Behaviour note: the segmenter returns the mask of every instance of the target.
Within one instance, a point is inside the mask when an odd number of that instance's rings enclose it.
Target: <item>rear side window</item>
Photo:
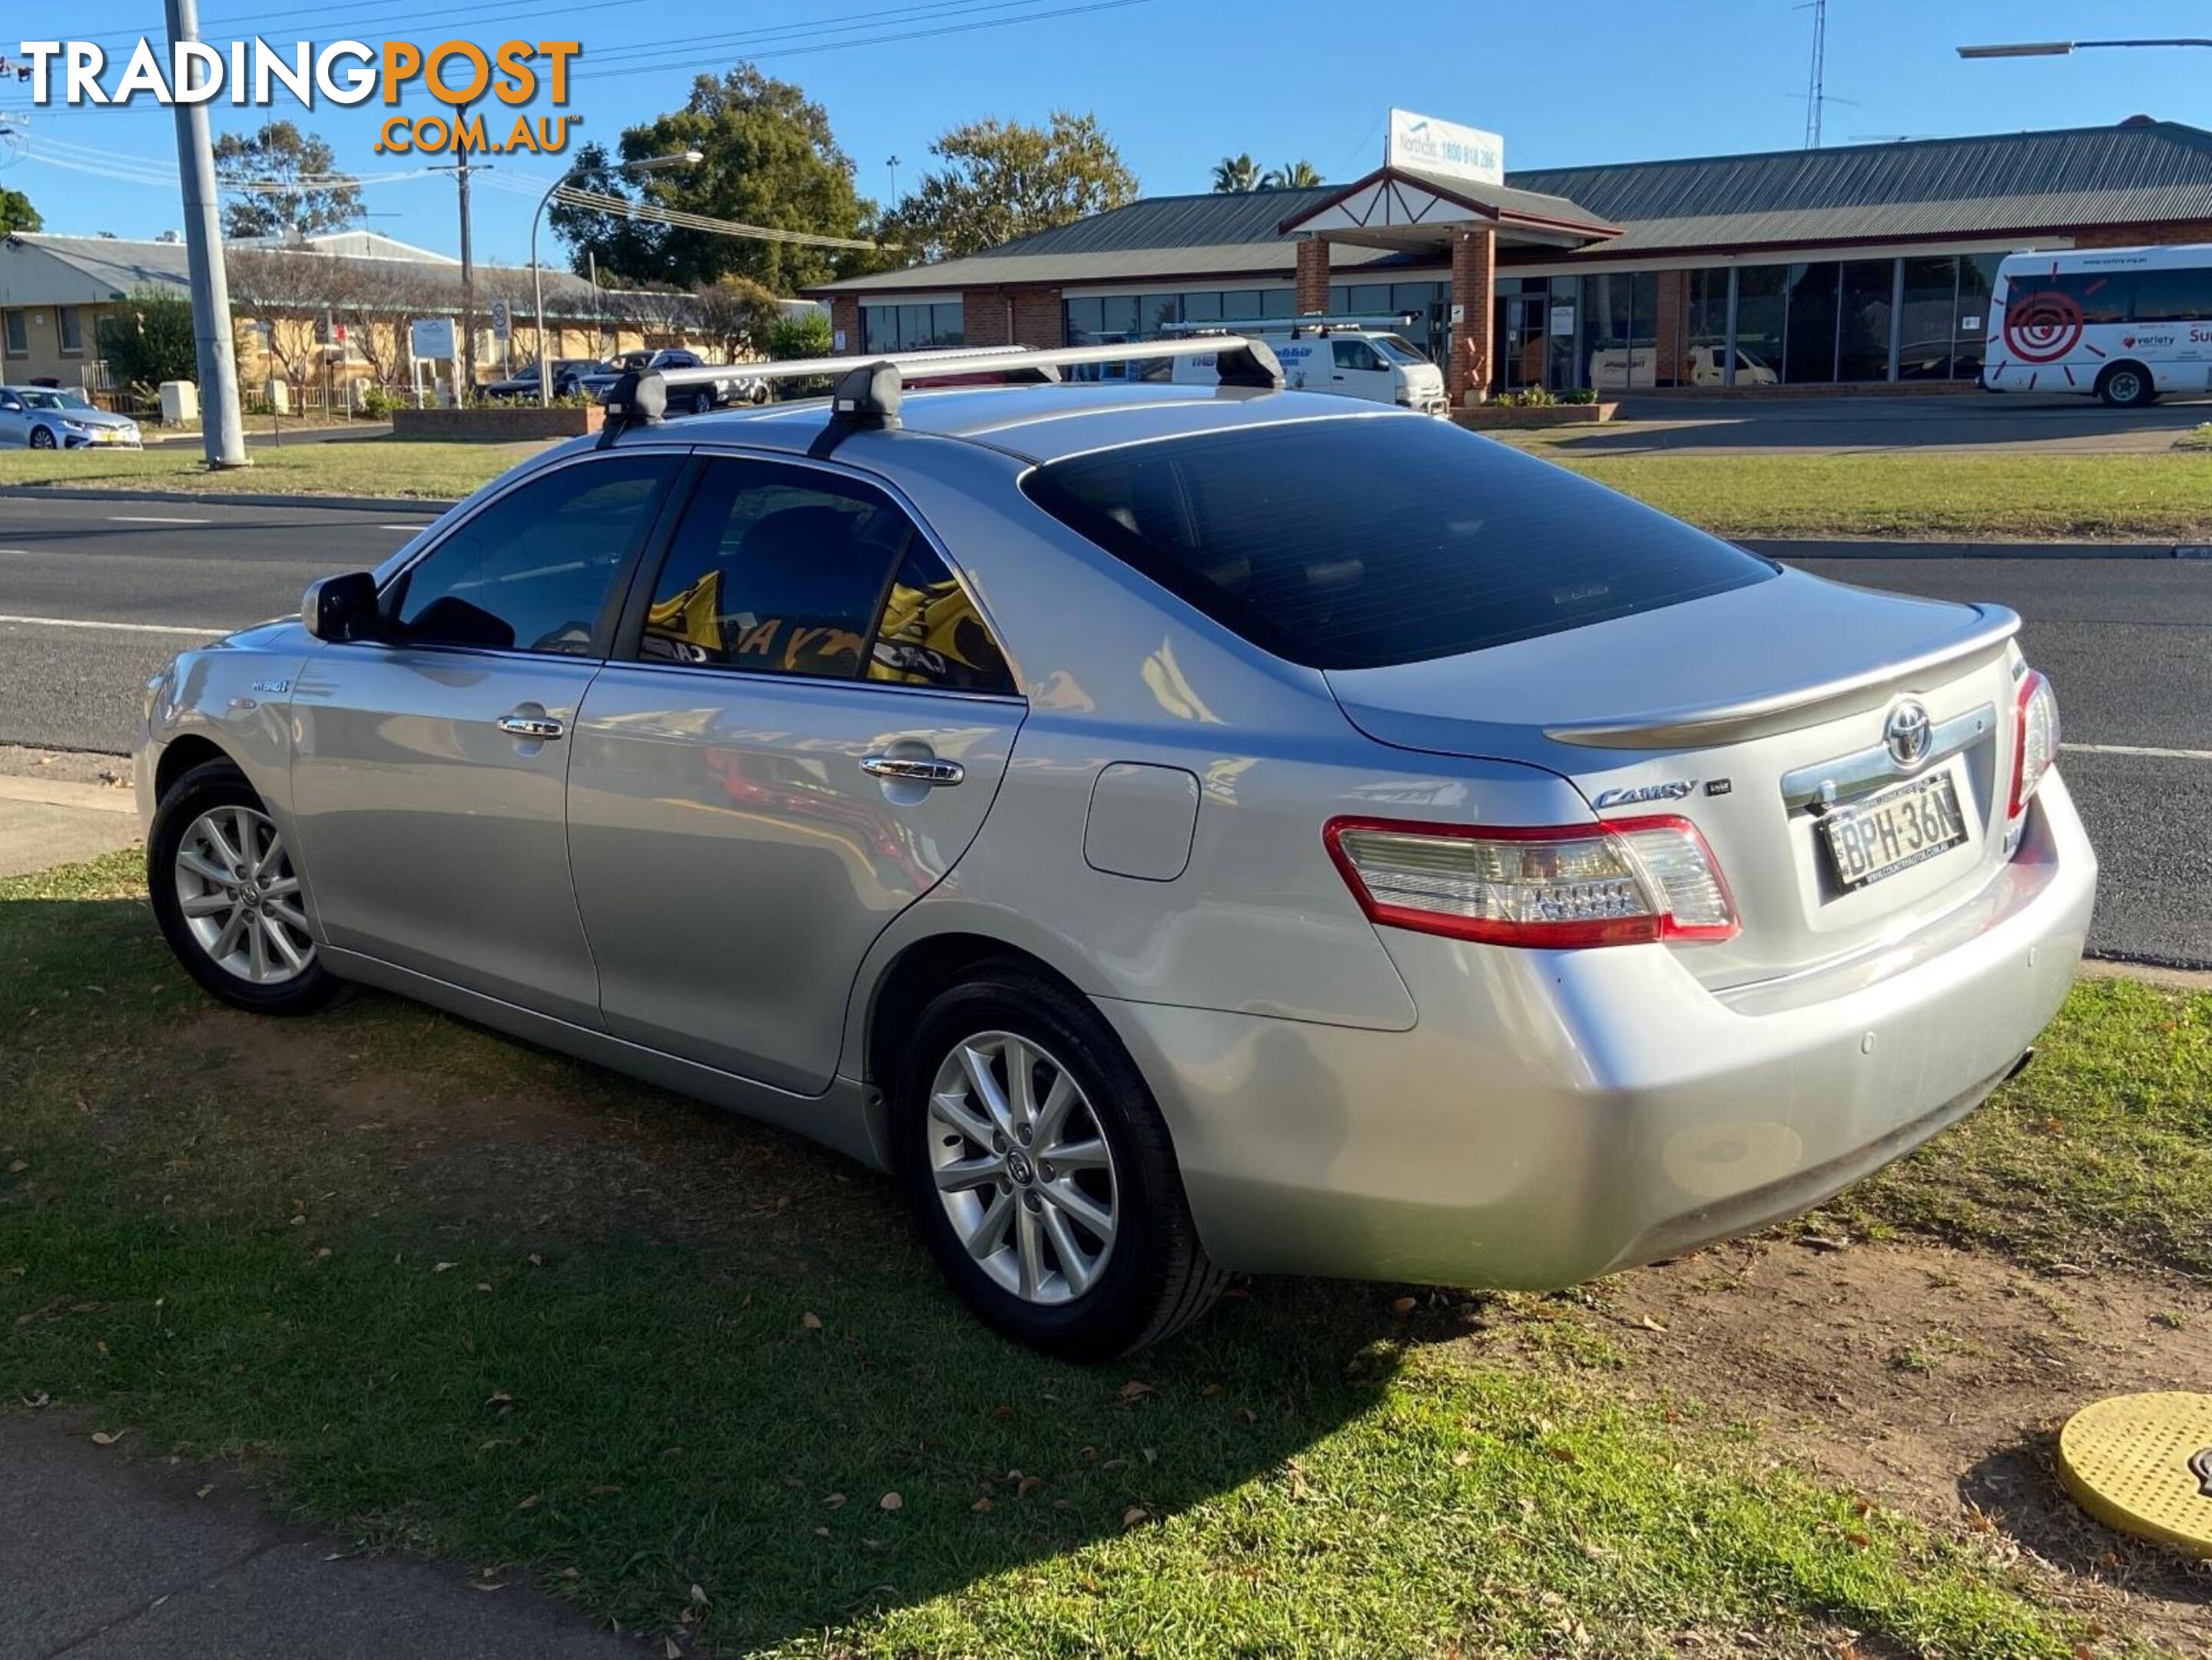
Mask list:
[[[1770,578],[1775,567],[1634,501],[1435,418],[1387,416],[1317,420],[1123,447],[1048,464],[1029,474],[1024,487],[1040,507],[1255,644],[1294,663],[1325,670],[1380,666],[1457,654],[1695,599]]]

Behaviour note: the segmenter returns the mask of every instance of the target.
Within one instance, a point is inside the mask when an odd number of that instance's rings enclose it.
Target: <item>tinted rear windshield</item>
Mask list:
[[[1327,670],[1373,667],[1456,654],[1694,599],[1767,579],[1773,566],[1633,501],[1438,419],[1411,416],[1321,419],[1140,444],[1073,457],[1032,471],[1024,486],[1042,508],[1257,646],[1297,664]]]

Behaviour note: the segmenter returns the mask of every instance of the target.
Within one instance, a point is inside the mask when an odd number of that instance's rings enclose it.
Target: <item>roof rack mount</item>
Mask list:
[[[1262,340],[1231,334],[1205,337],[1202,346],[1189,339],[1037,349],[1017,346],[960,347],[913,352],[787,360],[753,364],[671,368],[626,373],[609,396],[603,446],[631,428],[660,422],[671,387],[723,382],[739,376],[764,380],[835,378],[830,421],[811,449],[824,454],[852,430],[897,429],[903,390],[908,382],[960,376],[1003,374],[1056,382],[1062,367],[1190,356],[1200,351],[1212,354],[1220,385],[1279,389],[1284,384],[1282,370],[1270,347]]]

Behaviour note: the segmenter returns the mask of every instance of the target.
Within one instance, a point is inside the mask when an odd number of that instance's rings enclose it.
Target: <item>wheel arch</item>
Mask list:
[[[871,981],[861,1017],[857,1057],[869,1090],[871,1130],[887,1168],[893,1140],[890,1133],[890,1088],[896,1077],[904,1044],[921,1012],[936,994],[988,961],[1012,964],[1056,983],[1075,997],[1089,997],[1069,976],[1040,956],[996,935],[953,929],[914,939],[898,948]]]
[[[2131,356],[2115,359],[2100,368],[2094,389],[2097,395],[2103,396],[2106,386],[2113,376],[2123,369],[2131,369],[2142,376],[2146,385],[2154,393],[2157,388],[2156,376],[2148,364]]]
[[[245,771],[235,757],[210,739],[196,733],[186,732],[170,739],[162,745],[156,764],[154,782],[154,800],[157,804],[178,779],[196,767],[212,762],[220,762]]]

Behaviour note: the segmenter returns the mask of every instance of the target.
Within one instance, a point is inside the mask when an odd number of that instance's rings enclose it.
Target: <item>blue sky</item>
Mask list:
[[[866,195],[888,198],[891,155],[909,186],[943,127],[986,115],[1036,120],[1057,106],[1096,112],[1150,194],[1204,190],[1217,157],[1245,149],[1267,164],[1304,157],[1333,179],[1352,179],[1379,161],[1383,115],[1393,104],[1503,132],[1509,168],[1788,147],[1802,143],[1812,12],[1787,0],[1581,0],[1576,4],[1358,7],[1327,0],[307,0],[279,11],[272,0],[203,0],[203,33],[216,43],[257,29],[273,43],[403,38],[427,46],[459,33],[489,46],[520,33],[583,40],[570,109],[599,139],[681,102],[692,75],[747,54],[824,104]],[[1826,142],[2109,123],[2138,112],[2212,125],[2212,51],[2100,51],[2051,59],[1969,64],[1951,51],[1960,41],[2206,33],[2202,4],[2112,0],[1831,0]],[[172,115],[146,105],[39,112],[22,125],[27,145],[0,178],[30,195],[53,231],[148,236],[179,224]],[[395,179],[368,189],[369,228],[450,252],[459,243],[453,187],[444,175]],[[536,191],[559,170],[549,159],[502,162],[476,198],[478,257],[521,263]],[[371,174],[407,171],[410,163],[373,153],[380,106],[286,113],[331,140],[343,167]],[[118,59],[137,31],[161,29],[159,0],[118,0],[101,9],[99,38]],[[263,114],[216,106],[216,130],[252,127]],[[27,106],[27,88],[0,86],[0,113]],[[1347,22],[1364,15],[1395,26],[1370,33]],[[54,9],[13,7],[44,24]],[[410,94],[408,113],[438,107]]]

